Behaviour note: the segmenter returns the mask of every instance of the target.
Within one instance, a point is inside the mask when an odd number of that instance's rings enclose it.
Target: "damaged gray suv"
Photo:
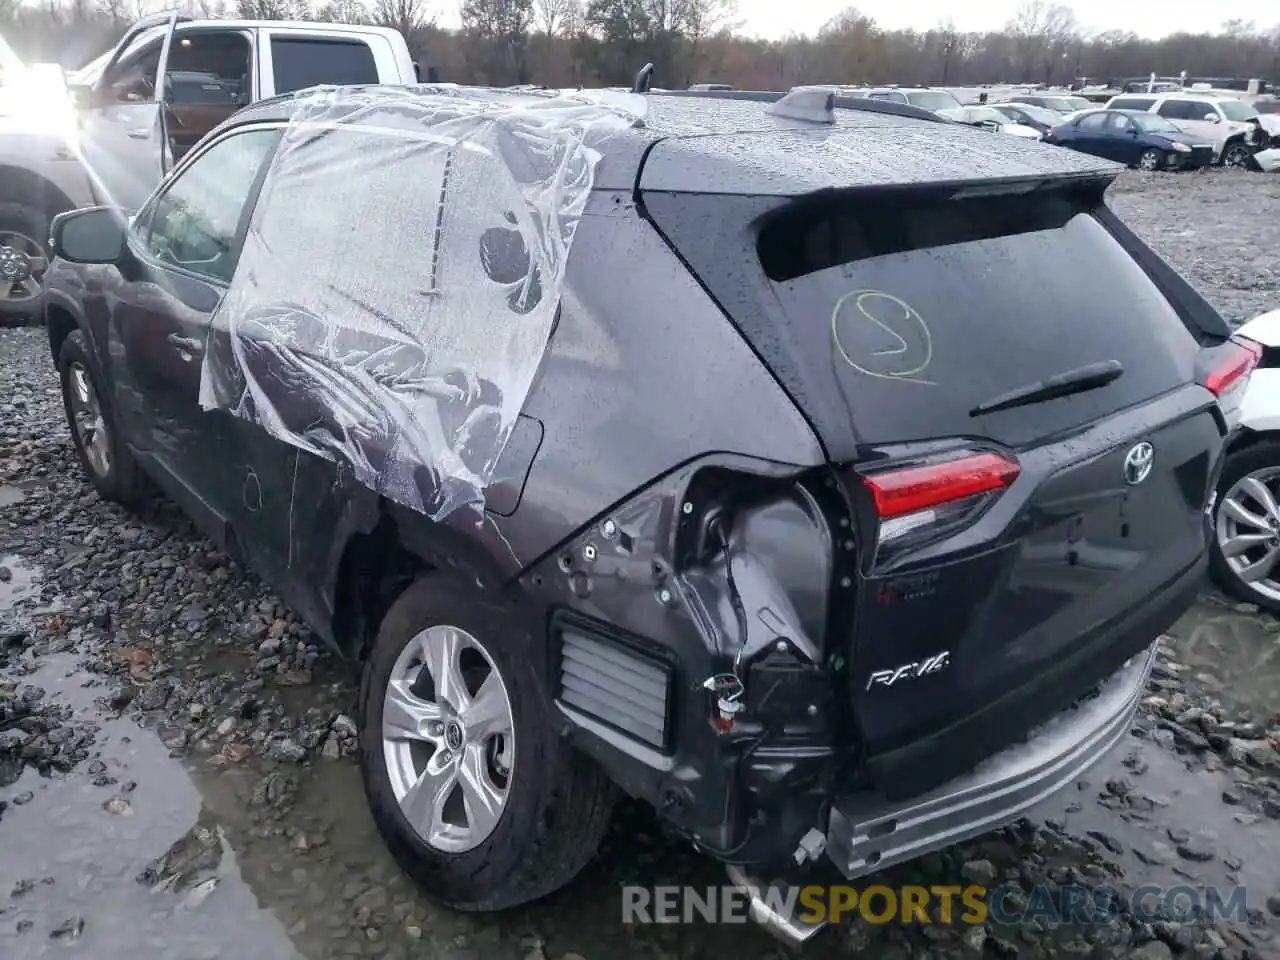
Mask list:
[[[1193,600],[1205,568],[1211,490],[1257,353],[1107,209],[1102,196],[1119,168],[1085,155],[960,127],[914,109],[806,89],[787,94],[555,94],[428,87],[317,89],[245,109],[194,148],[138,212],[91,208],[57,218],[45,313],[74,442],[89,480],[105,498],[133,502],[159,487],[225,551],[260,574],[327,642],[364,667],[359,706],[360,765],[377,826],[402,865],[432,894],[460,910],[498,910],[562,887],[591,859],[618,795],[640,798],[757,899],[758,915],[795,940],[816,928],[765,909],[762,883],[795,878],[824,859],[852,878],[998,827],[1080,774],[1128,731],[1161,633]]]

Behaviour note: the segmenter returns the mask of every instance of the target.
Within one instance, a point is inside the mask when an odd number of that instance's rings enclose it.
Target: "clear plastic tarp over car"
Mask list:
[[[575,230],[592,187],[601,141],[642,118],[612,101],[442,86],[430,88],[316,88],[299,93],[248,227],[238,268],[217,311],[201,374],[200,405],[249,420],[282,441],[349,467],[358,481],[395,501],[439,520],[461,507],[478,508],[549,341]]]

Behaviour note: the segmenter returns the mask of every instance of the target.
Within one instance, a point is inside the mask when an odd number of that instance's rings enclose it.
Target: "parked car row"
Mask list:
[[[1044,134],[1044,141],[1149,171],[1206,167],[1214,162],[1215,144],[1198,141],[1158,115],[1124,110],[1103,109],[1086,111],[1069,121],[1053,127]]]
[[[963,104],[950,90],[931,88],[889,87],[881,88],[834,88],[838,94],[912,106],[931,111],[944,118],[1006,134],[1045,141],[1148,170],[1173,170],[1197,168],[1212,164],[1267,169],[1280,164],[1280,152],[1273,158],[1265,153],[1280,146],[1280,116],[1261,114],[1252,104],[1229,96],[1181,91],[1116,96],[1101,107],[1078,95],[1040,93],[1019,94],[1017,100]]]

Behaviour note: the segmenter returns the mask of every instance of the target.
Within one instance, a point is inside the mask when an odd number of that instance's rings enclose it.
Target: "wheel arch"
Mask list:
[[[0,163],[0,199],[31,204],[51,216],[76,208],[77,204],[60,188],[47,178],[31,170],[10,164]],[[32,204],[33,197],[36,202]]]
[[[81,327],[76,315],[69,306],[62,302],[55,295],[47,294],[44,309],[46,328],[53,363],[57,363],[62,344],[71,333]]]
[[[487,538],[476,534],[484,525],[475,523],[471,511],[460,511],[438,522],[379,495],[375,506],[340,532],[335,546],[331,589],[333,642],[343,656],[353,660],[362,660],[383,616],[400,593],[421,576],[442,569],[488,590],[506,586],[520,571],[509,556],[504,559]]]
[[[1255,446],[1263,442],[1280,440],[1280,428],[1256,429],[1244,427],[1239,430],[1229,439],[1226,450],[1226,455],[1230,456]]]

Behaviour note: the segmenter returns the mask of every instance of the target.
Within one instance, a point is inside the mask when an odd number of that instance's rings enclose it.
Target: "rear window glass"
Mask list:
[[[1119,97],[1109,104],[1109,109],[1139,110],[1144,111],[1149,109],[1154,103],[1154,98],[1128,97]]]
[[[1064,193],[1056,196],[991,196],[922,202],[903,196],[813,207],[765,226],[757,243],[761,264],[806,354],[828,351],[831,369],[863,442],[905,441],[957,435],[984,435],[1015,445],[1090,421],[1190,381],[1197,344],[1157,287],[1080,200]],[[970,410],[1000,394],[1106,359],[1122,363],[1124,375],[1105,388],[1014,410],[971,418]]]
[[[277,95],[319,85],[353,85],[374,84],[378,83],[378,73],[373,54],[368,44],[360,40],[334,40],[315,38],[298,38],[272,37],[271,44],[274,80]]]

